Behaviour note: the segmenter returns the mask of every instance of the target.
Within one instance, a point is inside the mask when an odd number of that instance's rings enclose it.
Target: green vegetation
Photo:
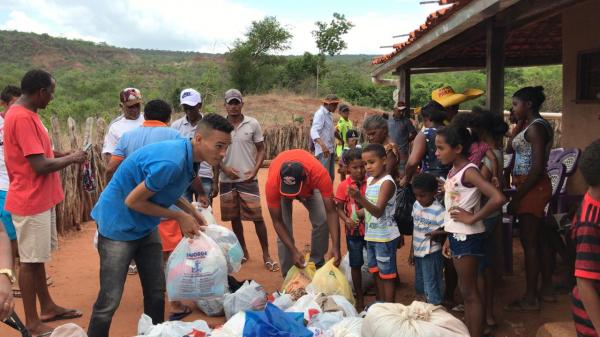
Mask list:
[[[205,111],[216,111],[224,91],[236,85],[246,93],[263,93],[271,91],[286,91],[305,96],[314,96],[316,75],[320,57],[309,53],[299,56],[278,56],[271,53],[284,51],[288,40],[285,34],[280,34],[279,44],[260,44],[260,36],[248,35],[235,46],[243,45],[241,59],[250,62],[232,69],[230,61],[235,48],[226,55],[116,48],[105,44],[51,37],[45,34],[24,33],[0,30],[0,89],[9,84],[19,85],[21,78],[26,71],[35,67],[45,68],[54,74],[58,84],[55,100],[50,104],[44,117],[54,114],[65,120],[69,115],[79,121],[89,116],[100,116],[110,119],[119,113],[118,102],[119,90],[131,86],[139,88],[146,100],[157,98],[165,99],[178,109],[178,95],[180,90],[186,87],[199,88],[205,100]],[[323,95],[333,92],[353,104],[390,109],[393,103],[392,96],[393,88],[372,85],[370,77],[372,55],[338,55],[325,57],[319,75],[319,92]],[[560,111],[562,103],[562,68],[558,66],[507,69],[505,106],[510,108],[510,97],[518,88],[528,85],[542,85],[546,88],[547,102],[543,107],[543,111]],[[485,74],[481,71],[462,72],[414,75],[411,81],[412,90],[411,105],[418,106],[426,103],[432,90],[449,84],[458,92],[470,87],[485,88]],[[265,18],[262,22],[267,24],[258,27],[277,30],[276,19]],[[469,108],[476,104],[484,104],[484,98],[465,104],[461,108]],[[258,71],[254,70],[249,64],[258,65]],[[249,60],[247,55],[255,55]]]

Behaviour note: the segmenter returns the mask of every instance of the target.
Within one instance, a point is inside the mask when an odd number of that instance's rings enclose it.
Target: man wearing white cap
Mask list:
[[[183,89],[180,95],[180,103],[185,113],[185,116],[173,122],[170,126],[179,131],[184,138],[192,138],[195,134],[198,122],[204,117],[200,111],[202,107],[202,98],[200,93],[193,88]],[[191,201],[193,192],[197,192],[197,199],[204,208],[211,204],[212,198],[218,194],[218,176],[215,172],[214,168],[205,162],[202,162],[198,174],[202,183],[201,188],[198,186],[187,192],[186,197]]]

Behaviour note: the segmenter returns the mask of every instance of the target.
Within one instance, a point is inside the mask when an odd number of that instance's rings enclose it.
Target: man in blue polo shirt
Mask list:
[[[164,319],[164,304],[165,282],[160,239],[156,230],[161,217],[175,219],[179,223],[182,233],[187,237],[194,237],[205,223],[199,213],[181,196],[195,177],[200,162],[205,161],[212,165],[217,165],[222,161],[231,142],[232,125],[223,117],[215,114],[209,114],[199,122],[197,132],[191,140],[185,139],[170,140],[145,146],[126,157],[101,195],[92,212],[92,216],[97,223],[99,232],[98,247],[100,258],[100,290],[88,328],[88,337],[108,337],[112,317],[119,305],[130,259],[136,259],[144,296],[144,312],[152,318],[154,324],[161,323]],[[167,207],[176,204],[182,211],[171,210]]]

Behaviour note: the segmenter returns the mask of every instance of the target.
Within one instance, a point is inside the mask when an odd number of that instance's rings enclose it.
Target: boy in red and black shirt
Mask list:
[[[362,152],[360,148],[353,148],[344,153],[343,157],[349,176],[338,185],[335,197],[339,216],[345,224],[346,230],[346,239],[349,256],[349,263],[351,270],[353,284],[356,294],[356,307],[360,312],[364,307],[364,300],[362,290],[362,285],[361,268],[364,264],[363,251],[366,247],[365,234],[364,211],[348,194],[348,190],[350,186],[356,186],[364,196],[366,185],[365,167],[362,158]]]
[[[595,141],[584,150],[581,159],[580,170],[589,188],[573,221],[573,229],[572,233],[576,248],[575,273],[577,284],[573,291],[572,311],[578,336],[597,336],[600,329],[600,139]]]

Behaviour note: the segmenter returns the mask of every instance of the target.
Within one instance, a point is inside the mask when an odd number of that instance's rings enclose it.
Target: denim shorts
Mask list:
[[[454,258],[460,258],[463,256],[475,256],[482,257],[485,255],[484,249],[484,245],[486,234],[484,231],[484,233],[480,233],[468,235],[449,233],[448,238],[453,259]],[[461,236],[466,236],[466,239],[462,240],[458,238]]]
[[[358,236],[346,235],[346,240],[349,257],[349,266],[355,268],[359,268],[363,266],[364,262],[363,254],[363,250],[366,249],[367,245],[366,241],[364,240],[364,236]]]
[[[379,242],[367,241],[368,266],[370,273],[379,273],[380,279],[395,279],[397,275],[396,255],[398,242],[400,238],[399,237],[387,242]]]

